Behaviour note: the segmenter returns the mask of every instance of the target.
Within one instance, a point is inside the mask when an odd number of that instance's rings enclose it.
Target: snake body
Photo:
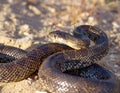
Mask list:
[[[81,44],[79,45],[83,48],[81,49],[78,48],[74,49],[72,48],[62,44],[54,43],[45,44],[36,48],[29,52],[26,52],[20,49],[15,48],[13,47],[5,46],[1,46],[0,49],[0,55],[5,57],[9,59],[7,61],[11,60],[10,61],[5,63],[4,61],[0,63],[0,81],[3,82],[19,81],[24,79],[28,77],[40,67],[39,71],[38,73],[40,82],[44,87],[44,89],[50,91],[48,92],[57,93],[119,93],[119,86],[116,78],[112,73],[101,66],[97,65],[96,62],[106,55],[108,52],[109,48],[108,39],[105,33],[100,29],[94,26],[85,25],[81,25],[76,28],[73,33],[78,39],[81,34],[81,32],[85,32],[89,38],[93,41],[94,41],[95,45],[87,48],[86,46],[89,45],[89,42],[86,38],[87,43],[82,42],[85,40],[78,40],[75,42],[79,41]],[[59,31],[49,34],[51,35],[49,36],[54,35],[54,40],[57,36],[57,38],[61,36],[59,32]],[[1,59],[5,59],[2,57],[0,57]],[[71,35],[68,37],[71,38]],[[68,38],[66,38],[65,42]],[[76,46],[75,43],[74,46]]]
[[[95,63],[107,54],[109,49],[108,39],[105,33],[100,29],[94,26],[84,25],[80,26],[78,26],[74,31],[74,36],[75,34],[78,38],[79,36],[79,32],[84,31],[88,34],[88,36],[95,44],[95,46],[92,46],[86,49],[75,50],[71,50],[63,52],[55,53],[57,54],[52,55],[45,60],[41,66],[41,67],[39,70],[39,78],[46,90],[52,90],[49,92],[56,93],[119,93],[119,85],[118,85],[116,77],[109,71],[102,67],[98,65],[94,64]],[[69,74],[68,74],[62,72],[66,72],[67,70]],[[80,72],[81,73],[78,78],[78,73]],[[74,73],[73,72],[76,74],[72,75],[69,75]],[[73,69],[72,70],[72,71],[69,70]],[[82,70],[83,72],[83,73],[81,72]]]

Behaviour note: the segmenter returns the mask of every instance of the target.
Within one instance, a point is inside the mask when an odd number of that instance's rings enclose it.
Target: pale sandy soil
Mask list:
[[[70,32],[78,25],[84,24],[97,25],[104,30],[107,34],[109,38],[110,42],[110,51],[108,55],[99,62],[108,69],[111,70],[120,80],[120,26],[120,1],[118,0],[114,1],[110,0],[111,1],[106,2],[103,0],[98,0],[100,1],[94,0],[43,0],[0,0],[0,43],[7,45],[14,46],[23,49],[27,51],[31,50],[37,46],[48,42],[45,38],[45,37],[48,33],[57,29],[66,30],[64,31]],[[42,89],[42,87],[40,83],[37,79],[37,74],[35,74],[30,77],[30,78],[23,80],[19,82],[3,84],[2,82],[0,85],[0,93],[39,93]]]

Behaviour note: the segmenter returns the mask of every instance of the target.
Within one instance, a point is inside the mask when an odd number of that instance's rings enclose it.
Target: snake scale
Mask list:
[[[52,32],[48,35],[52,40],[55,39],[59,41],[56,41],[64,44],[53,43],[45,44],[38,47],[28,52],[25,51],[14,47],[1,45],[0,48],[0,79],[1,82],[13,82],[22,80],[28,77],[39,68],[38,74],[40,83],[42,84],[44,89],[50,92],[55,93],[120,93],[119,86],[117,79],[114,74],[109,71],[101,66],[97,64],[97,61],[104,57],[108,52],[109,48],[108,40],[107,36],[102,30],[97,27],[88,25],[81,25],[77,27],[73,30],[74,39],[71,35],[66,36],[66,33],[62,33],[58,31]],[[95,44],[95,45],[88,47],[86,46],[88,46],[90,42],[88,38],[92,40]],[[66,45],[63,45],[67,43],[77,48],[74,49]],[[84,34],[83,38],[83,40],[78,38],[83,36],[80,34]],[[64,39],[61,37],[63,35]]]

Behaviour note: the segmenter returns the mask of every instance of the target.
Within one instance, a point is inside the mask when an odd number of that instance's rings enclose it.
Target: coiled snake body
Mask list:
[[[74,34],[78,39],[81,34],[81,32],[85,32],[85,33],[91,40],[95,42],[95,46],[87,47],[88,44],[89,46],[89,42],[87,39],[82,40],[77,39],[77,41],[74,37],[73,40],[76,40],[77,44],[73,44],[74,42],[72,41],[73,46],[77,47],[75,48],[77,49],[72,49],[72,48],[62,44],[55,43],[51,43],[43,45],[29,52],[28,53],[22,50],[15,48],[7,46],[1,46],[0,49],[1,60],[0,67],[0,81],[3,82],[19,81],[23,79],[28,77],[40,67],[39,71],[38,73],[40,82],[44,87],[44,89],[50,91],[48,92],[57,93],[119,93],[119,85],[116,78],[112,73],[101,66],[97,65],[96,62],[106,55],[108,52],[109,47],[108,44],[108,39],[105,33],[98,28],[94,26],[84,25],[82,25],[77,27],[74,31]],[[57,39],[59,36],[59,41],[63,43],[69,42],[68,37],[71,38],[71,34],[66,38],[65,32],[64,34],[63,34],[58,31],[49,34],[49,36],[54,36],[54,39]],[[62,34],[66,40],[61,39]],[[79,49],[78,45],[81,46],[82,49]],[[84,40],[87,42],[88,43],[84,43]],[[5,58],[7,59],[6,60],[2,60],[4,59]],[[44,58],[49,57],[46,59]],[[78,43],[79,40],[80,43]],[[6,64],[5,62],[7,60]]]

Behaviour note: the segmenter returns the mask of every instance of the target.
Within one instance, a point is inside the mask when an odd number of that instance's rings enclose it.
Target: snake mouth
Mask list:
[[[78,50],[83,49],[88,47],[84,44],[80,43],[76,43],[70,42],[68,40],[67,45],[73,48],[74,49]]]

